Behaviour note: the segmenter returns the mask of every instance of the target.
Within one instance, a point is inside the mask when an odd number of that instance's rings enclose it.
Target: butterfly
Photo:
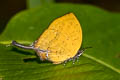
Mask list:
[[[82,54],[84,50],[79,50],[81,46],[82,42],[82,29],[80,23],[74,14],[75,13],[68,13],[70,14],[65,14],[65,15],[54,20],[49,26],[42,34],[33,44],[34,45],[26,46],[21,44],[15,41],[11,41],[13,42],[11,44],[18,47],[26,49],[31,49],[35,51],[37,55],[42,61],[47,60],[53,63],[54,64],[59,64],[64,62],[65,63],[70,60],[74,60],[78,58]]]

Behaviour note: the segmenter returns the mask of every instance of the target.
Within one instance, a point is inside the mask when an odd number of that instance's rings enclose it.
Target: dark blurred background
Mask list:
[[[120,0],[0,0],[0,33],[3,31],[6,25],[12,16],[19,12],[19,11],[27,9],[35,6],[36,5],[42,5],[48,3],[46,4],[50,3],[48,4],[53,3],[66,3],[81,4],[88,4],[96,6],[104,9],[111,12],[118,12],[116,13],[120,12]],[[29,6],[30,5],[32,6]]]

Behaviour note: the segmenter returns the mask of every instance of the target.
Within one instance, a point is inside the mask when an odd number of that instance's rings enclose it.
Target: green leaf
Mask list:
[[[62,4],[55,4],[53,5],[45,5],[38,8],[36,8],[24,11],[18,14],[14,17],[12,19],[8,24],[7,27],[3,33],[0,37],[0,75],[3,79],[8,80],[120,80],[120,56],[119,58],[120,52],[119,44],[120,38],[119,36],[120,32],[120,23],[119,25],[120,18],[120,14],[112,13],[108,12],[92,6],[88,5],[84,5]],[[5,46],[11,42],[11,40],[16,40],[21,43],[26,44],[30,44],[37,39],[53,20],[69,12],[73,12],[76,15],[80,22],[82,27],[83,33],[83,40],[82,47],[89,47],[89,46],[93,47],[93,48],[86,50],[82,56],[80,56],[79,61],[72,65],[72,61],[68,62],[65,67],[63,64],[55,65],[49,62],[43,62],[36,58],[34,52],[17,48],[9,47]]]

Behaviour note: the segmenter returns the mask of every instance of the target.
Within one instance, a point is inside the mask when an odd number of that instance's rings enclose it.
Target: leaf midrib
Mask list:
[[[111,64],[108,64],[101,60],[96,58],[93,56],[87,54],[83,54],[83,56],[95,61],[107,67],[116,72],[120,74],[120,70],[116,68],[115,67],[110,65]],[[17,40],[19,43],[26,44],[31,44],[33,42],[29,41],[25,41]],[[0,44],[7,45],[8,45],[12,42],[10,41],[0,41]]]
[[[87,54],[83,54],[83,56],[95,61],[107,67],[120,74],[120,70],[116,68],[115,67],[110,65],[111,64],[108,64],[101,60]]]

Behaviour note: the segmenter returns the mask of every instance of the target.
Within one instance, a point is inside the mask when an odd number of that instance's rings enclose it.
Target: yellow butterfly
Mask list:
[[[16,42],[17,41],[12,41],[12,45],[13,45],[23,48],[28,49],[32,49],[36,51],[37,52],[37,56],[39,56],[41,60],[47,60],[53,62],[53,64],[60,64],[60,63],[68,61],[68,60],[77,58],[81,55],[83,51],[79,51],[80,48],[82,43],[82,30],[79,22],[75,15],[72,13],[68,13],[70,14],[67,14],[61,17],[54,20],[50,25],[42,34],[35,42],[32,46],[25,46]]]

